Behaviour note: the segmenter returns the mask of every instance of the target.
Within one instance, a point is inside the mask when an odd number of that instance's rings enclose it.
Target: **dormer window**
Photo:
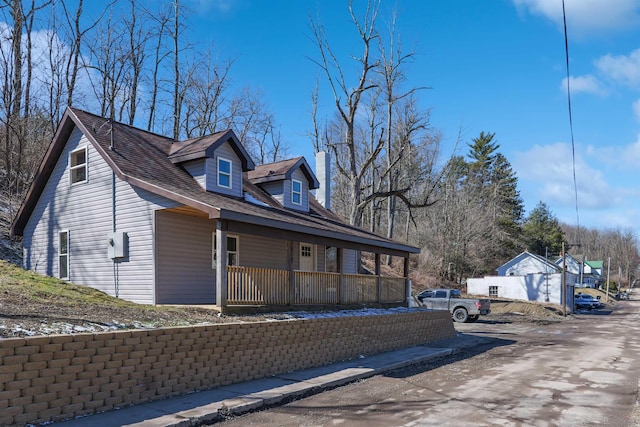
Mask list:
[[[301,205],[302,203],[302,182],[297,180],[292,180],[292,203],[297,205]]]
[[[87,149],[88,148],[84,147],[77,150],[71,152],[69,156],[70,162],[70,180],[71,184],[81,183],[87,181]]]
[[[232,182],[231,178],[232,170],[232,161],[227,159],[222,158],[218,158],[218,163],[217,185],[220,187],[232,189]]]

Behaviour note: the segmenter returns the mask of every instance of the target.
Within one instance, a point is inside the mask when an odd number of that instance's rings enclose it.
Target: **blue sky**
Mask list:
[[[561,0],[397,0],[398,30],[406,51],[415,51],[415,61],[407,68],[408,86],[430,86],[419,95],[422,108],[431,108],[431,125],[443,135],[442,160],[452,154],[459,134],[458,154],[466,154],[468,142],[482,131],[495,133],[501,150],[515,169],[527,213],[543,200],[563,223],[577,224],[566,88],[566,72]],[[565,0],[568,26],[578,202],[580,225],[599,228],[632,228],[640,232],[640,182],[637,171],[640,160],[640,0]],[[309,26],[309,13],[324,25],[330,41],[343,65],[350,62],[348,55],[361,53],[345,0],[183,0],[193,13],[188,22],[191,41],[203,46],[213,45],[221,57],[236,58],[230,74],[237,85],[259,88],[277,120],[292,156],[305,155],[313,165],[313,150],[306,133],[310,130],[311,93],[321,72],[310,58],[318,58]],[[321,114],[333,114],[333,100],[329,91],[320,92]],[[378,24],[385,25],[396,2],[383,0]],[[361,9],[364,0],[354,2]]]

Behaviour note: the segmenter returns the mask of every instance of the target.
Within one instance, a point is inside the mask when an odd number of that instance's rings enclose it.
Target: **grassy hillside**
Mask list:
[[[61,280],[26,271],[4,260],[0,260],[0,337],[22,336],[58,333],[86,332],[147,327],[172,326],[219,322],[223,321],[216,311],[207,308],[154,306],[136,304],[116,298],[86,286],[75,285]]]

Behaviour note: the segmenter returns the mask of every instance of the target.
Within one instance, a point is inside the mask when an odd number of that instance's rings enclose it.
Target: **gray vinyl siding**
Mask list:
[[[292,174],[292,179],[286,180],[284,184],[283,205],[288,208],[307,212],[309,209],[309,184],[307,179],[303,172],[298,167]],[[293,179],[300,181],[302,189],[301,204],[297,205],[292,202],[292,183]]]
[[[157,210],[178,206],[179,204],[163,197],[132,186],[122,181],[117,181],[117,191],[116,230],[127,232],[129,243],[129,257],[123,262],[117,263],[120,271],[120,297],[132,301],[148,304],[156,303],[155,296],[154,214]]]
[[[206,189],[206,164],[205,159],[199,159],[197,160],[183,163],[182,165],[189,174],[199,183],[202,188]]]
[[[215,271],[212,267],[212,244],[216,221],[206,219],[159,211],[156,215],[156,234],[157,270],[156,303],[161,304],[216,304]]]
[[[319,272],[325,272],[326,270],[326,247],[324,246],[317,245],[315,246],[316,254],[316,270]]]
[[[215,271],[212,267],[212,236],[216,229],[216,221],[168,212],[158,212],[156,218],[156,243],[158,264],[157,269],[157,304],[215,304]],[[241,233],[228,233],[228,235],[237,237],[239,266],[286,270],[287,241],[248,235]]]
[[[114,296],[140,303],[152,304],[154,300],[153,215],[155,209],[174,206],[173,202],[132,186],[116,178],[116,226],[118,230],[127,232],[129,239],[129,256],[114,263],[107,255],[107,236],[112,230],[112,170],[76,127],[71,135],[24,230],[25,267],[42,274],[58,277],[58,233],[63,230],[69,230],[69,281],[93,287]],[[87,146],[88,166],[88,181],[70,186],[68,165],[70,152],[82,146]]]
[[[359,254],[357,250],[347,249],[342,250],[343,256],[343,273],[348,274],[354,274],[358,273],[358,258]]]
[[[263,237],[247,235],[241,234],[233,234],[238,236],[239,254],[239,261],[242,266],[285,270],[287,267],[286,261],[287,251],[287,242],[284,240],[272,239]]]
[[[241,163],[238,157],[231,147],[229,143],[225,143],[216,149],[213,158],[206,158],[206,190],[224,194],[241,197],[243,192],[242,185],[242,174]],[[232,162],[231,189],[217,186],[217,164],[219,156]]]
[[[283,197],[283,188],[286,181],[277,181],[260,184],[261,188],[271,195],[275,199],[282,205],[284,206]]]

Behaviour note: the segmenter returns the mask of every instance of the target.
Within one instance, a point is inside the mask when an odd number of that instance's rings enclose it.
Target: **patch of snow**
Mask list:
[[[256,205],[265,207],[269,207],[269,205],[265,203],[260,201],[248,193],[245,192],[244,195],[244,199],[248,202]]]
[[[148,323],[136,321],[129,323],[121,323],[113,319],[111,324],[96,324],[89,322],[83,322],[79,324],[64,322],[42,322],[38,324],[27,325],[22,323],[8,326],[6,322],[0,323],[0,330],[10,332],[4,336],[28,336],[104,332],[125,329],[153,329],[162,326],[152,322]],[[334,318],[342,317],[383,315],[421,311],[432,311],[424,308],[415,308],[398,307],[385,309],[377,308],[365,308],[357,310],[348,310],[313,312],[300,311],[272,313],[268,315],[260,315],[263,320],[276,322],[297,319]],[[200,324],[209,324],[205,322]],[[245,320],[237,320],[243,322]]]
[[[280,318],[275,320],[298,319],[329,318],[343,317],[360,316],[389,315],[388,314],[408,313],[418,311],[430,311],[429,309],[419,308],[396,307],[394,308],[365,308],[357,310],[349,310],[314,312],[307,312],[303,311],[295,312],[287,312],[279,313]]]

